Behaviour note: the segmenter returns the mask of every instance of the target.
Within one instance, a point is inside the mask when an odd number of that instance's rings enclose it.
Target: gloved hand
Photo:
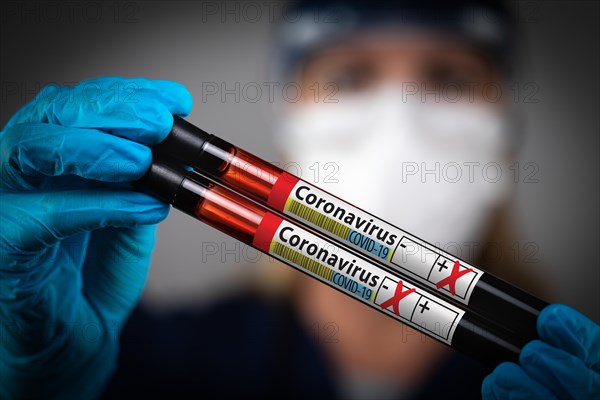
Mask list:
[[[75,87],[47,87],[32,101],[15,114],[0,133],[0,198],[0,398],[69,398],[86,399],[98,396],[116,364],[119,331],[139,297],[147,275],[156,224],[167,216],[169,207],[151,197],[132,190],[130,182],[141,177],[151,164],[150,145],[160,142],[171,131],[173,114],[184,116],[190,112],[192,100],[189,92],[176,82],[108,77],[84,81]]]
[[[564,305],[554,304],[545,308],[538,317],[537,328],[540,340],[534,340],[523,347],[519,359],[519,364],[505,362],[499,365],[484,381],[482,387],[482,395],[484,399],[525,399],[529,400],[578,399],[600,399],[600,326],[573,309]]]

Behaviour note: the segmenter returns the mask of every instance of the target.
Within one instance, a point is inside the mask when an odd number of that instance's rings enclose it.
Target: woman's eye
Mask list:
[[[369,68],[359,67],[356,67],[330,73],[327,82],[332,82],[339,91],[354,92],[365,90],[369,88],[374,83],[374,74]]]

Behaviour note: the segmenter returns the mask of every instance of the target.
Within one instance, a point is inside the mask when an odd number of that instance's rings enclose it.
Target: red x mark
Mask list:
[[[468,273],[473,271],[472,268],[468,268],[462,271],[459,271],[460,267],[460,263],[458,259],[454,264],[451,273],[451,275],[443,279],[436,284],[436,288],[440,288],[446,285],[448,285],[452,295],[456,295],[455,290],[455,285],[457,280]]]
[[[393,297],[387,300],[380,305],[382,309],[386,309],[390,306],[393,306],[394,313],[400,317],[399,304],[400,300],[401,300],[408,295],[416,291],[416,289],[414,288],[404,291],[403,290],[403,282],[401,279],[398,283]]]

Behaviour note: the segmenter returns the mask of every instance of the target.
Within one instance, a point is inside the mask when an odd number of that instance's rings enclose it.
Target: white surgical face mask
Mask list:
[[[290,166],[296,163],[302,168],[302,178],[400,227],[461,257],[466,254],[457,254],[467,242],[480,242],[491,213],[505,197],[510,179],[505,161],[508,145],[500,115],[489,107],[470,103],[424,103],[410,96],[404,96],[400,88],[386,87],[370,93],[344,98],[337,103],[320,103],[298,106],[286,112],[277,135],[278,142]]]

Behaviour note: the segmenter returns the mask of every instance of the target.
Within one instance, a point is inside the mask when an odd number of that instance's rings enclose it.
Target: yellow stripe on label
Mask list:
[[[345,240],[346,240],[351,230],[350,228],[333,219],[318,212],[291,198],[288,198],[284,210],[301,218]]]
[[[280,256],[285,259],[327,280],[327,281],[331,280],[333,274],[333,270],[294,250],[276,241],[272,241],[270,247],[270,253]]]

